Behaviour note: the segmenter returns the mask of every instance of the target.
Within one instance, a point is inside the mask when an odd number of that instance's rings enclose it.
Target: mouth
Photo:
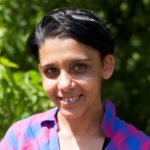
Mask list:
[[[78,102],[81,96],[83,96],[83,94],[80,94],[80,95],[68,97],[59,97],[60,101],[64,103],[65,104],[74,104]]]

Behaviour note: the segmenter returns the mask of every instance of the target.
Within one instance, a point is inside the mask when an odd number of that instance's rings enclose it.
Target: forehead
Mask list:
[[[94,60],[100,61],[100,57],[98,51],[97,51],[94,49],[81,43],[76,41],[73,39],[60,39],[54,38],[56,39],[48,38],[42,44],[39,50],[39,55],[40,63],[44,64],[50,62],[55,62],[64,61],[68,62],[74,60],[87,59],[95,61]]]

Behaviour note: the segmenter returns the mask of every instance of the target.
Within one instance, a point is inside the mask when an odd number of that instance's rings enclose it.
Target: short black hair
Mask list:
[[[45,39],[50,38],[58,38],[62,39],[71,38],[75,40],[93,48],[97,50],[102,58],[103,58],[108,54],[113,54],[114,52],[115,42],[109,27],[108,28],[106,23],[105,23],[97,17],[91,11],[83,9],[74,9],[68,8],[70,9],[57,9],[53,10],[46,15],[41,20],[36,26],[33,31],[28,37],[26,47],[29,52],[39,60],[38,52],[39,50],[40,45],[44,42]]]

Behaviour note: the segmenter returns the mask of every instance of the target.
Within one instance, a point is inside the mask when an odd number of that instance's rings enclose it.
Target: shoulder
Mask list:
[[[114,135],[112,139],[114,142],[115,143],[119,143],[117,142],[118,140],[116,139],[120,139],[120,148],[125,147],[130,148],[128,149],[144,150],[149,150],[150,148],[150,137],[143,132],[144,131],[139,130],[134,126],[133,125],[128,123],[124,121],[119,119],[120,118],[116,118],[116,132],[115,130]]]
[[[15,123],[9,128],[4,137],[0,143],[0,149],[10,149],[18,147],[18,145],[22,143],[26,143],[28,141],[32,140],[41,134],[42,127],[44,122],[48,120],[53,122],[55,114],[57,110],[56,108],[55,108],[48,111],[37,114],[31,116],[21,120]]]
[[[33,115],[19,121],[18,121],[11,126],[8,131],[10,130],[14,130],[16,132],[14,133],[21,132],[28,129],[28,128],[35,127],[35,128],[42,125],[43,122],[47,120],[54,120],[55,114],[57,110],[57,108],[55,108],[48,110],[48,111],[36,114]]]
[[[150,148],[150,137],[146,135],[146,134],[139,130],[131,124],[128,123],[122,120],[116,116],[116,112],[115,107],[112,102],[108,101],[105,104],[105,112],[102,125],[102,128],[106,137],[110,138],[110,144],[108,144],[112,147],[113,146],[118,149],[124,149],[122,150],[131,149],[142,150],[140,149],[149,150]]]

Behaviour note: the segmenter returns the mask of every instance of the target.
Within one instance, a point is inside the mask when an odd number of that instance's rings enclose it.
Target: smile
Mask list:
[[[79,101],[79,99],[82,95],[81,93],[80,95],[71,97],[60,98],[63,103],[68,104],[73,104]]]

